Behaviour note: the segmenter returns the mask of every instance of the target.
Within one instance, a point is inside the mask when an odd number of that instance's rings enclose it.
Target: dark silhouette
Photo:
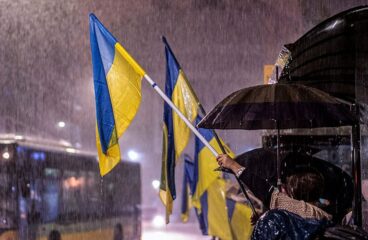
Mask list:
[[[123,229],[121,223],[117,223],[114,228],[114,235],[113,240],[123,240],[124,238],[123,233]]]
[[[49,235],[48,240],[61,240],[61,235],[59,231],[57,230],[52,230]]]

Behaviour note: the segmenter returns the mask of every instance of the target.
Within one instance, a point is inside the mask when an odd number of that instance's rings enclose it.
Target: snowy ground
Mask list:
[[[143,230],[142,235],[142,240],[209,240],[212,238],[208,236],[202,236],[197,223],[169,223],[168,225],[159,227],[155,227],[153,223],[147,221],[142,223]]]

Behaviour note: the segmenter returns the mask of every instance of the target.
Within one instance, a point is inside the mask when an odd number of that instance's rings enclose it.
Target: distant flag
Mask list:
[[[173,201],[176,197],[175,180],[175,170],[176,160],[180,155],[188,143],[190,136],[190,131],[186,124],[182,121],[176,113],[174,113],[167,103],[164,103],[163,149],[162,162],[162,167],[160,191],[160,197],[166,208],[166,221],[168,224],[172,209]],[[163,38],[165,46],[165,52],[167,64],[165,91],[166,94],[189,121],[193,122],[197,116],[198,106],[198,101],[196,96],[186,78],[183,71],[170,48],[165,38]]]
[[[187,222],[189,218],[189,213],[192,207],[191,200],[191,195],[193,195],[195,186],[194,177],[194,163],[191,158],[187,155],[185,155],[184,158],[184,168],[183,187],[181,213],[181,217],[183,222]],[[207,222],[208,222],[206,218],[207,214],[206,212],[200,211],[199,212],[197,208],[194,208],[199,225],[201,231],[203,235],[208,235],[208,227]]]
[[[218,166],[216,158],[204,145],[198,138],[195,138],[195,171],[194,175],[195,187],[195,191],[193,197],[193,205],[197,207],[197,208],[201,208],[200,203],[200,199],[202,195],[210,186],[213,182],[222,177],[222,172],[213,170],[219,167]],[[213,132],[208,129],[204,129],[200,128],[199,131],[204,137],[211,145],[217,152],[222,152]],[[234,153],[221,141],[229,156],[234,157]],[[196,121],[197,123],[202,119],[199,117],[197,117]]]
[[[229,216],[231,230],[233,235],[233,239],[236,240],[250,239],[253,229],[251,222],[252,211],[250,207],[244,203],[234,201],[234,200],[228,198],[227,201],[228,214]]]
[[[90,41],[92,53],[92,58],[94,85],[95,91],[97,125],[96,128],[96,142],[99,158],[100,172],[102,176],[108,173],[116,164],[120,162],[120,150],[118,140],[123,134],[135,116],[139,107],[141,100],[141,80],[146,73],[120,44],[115,38],[102,24],[93,13],[89,17],[90,23]]]
[[[181,218],[183,222],[187,222],[189,218],[189,215],[191,207],[191,195],[192,193],[191,188],[193,184],[194,163],[188,155],[184,155],[184,172],[183,177],[182,192],[181,213]]]
[[[250,239],[252,231],[252,227],[250,223],[250,219],[252,214],[251,208],[246,204],[227,198],[227,193],[226,180],[222,178],[221,174],[212,170],[218,166],[210,164],[215,161],[210,153],[207,154],[206,149],[200,141],[196,138],[195,143],[195,161],[193,162],[188,155],[184,155],[184,169],[181,217],[184,222],[188,220],[191,207],[194,206],[200,229],[202,234],[214,236],[226,240],[230,240]],[[200,133],[216,148],[219,148],[212,131],[204,129],[199,129]],[[227,151],[231,156],[235,156],[228,147],[224,143],[223,145]],[[197,194],[195,199],[189,197]],[[197,122],[200,122],[200,117],[197,117]]]
[[[214,181],[200,197],[201,209],[194,208],[199,224],[200,229],[203,235],[209,235],[218,237],[221,239],[241,240],[250,239],[252,231],[252,227],[250,221],[252,214],[251,208],[243,202],[237,202],[232,199],[226,197],[227,191],[225,180],[219,178]],[[188,221],[189,215],[192,205],[190,195],[193,195],[195,187],[194,177],[195,167],[194,163],[188,155],[184,155],[184,168],[183,187],[181,215],[184,222]]]
[[[224,179],[222,179],[221,172],[217,171],[214,171],[218,166],[216,159],[206,147],[196,137],[195,142],[195,154],[193,199],[192,200],[193,206],[196,207],[203,216],[205,224],[207,227],[207,234],[213,236],[219,237],[221,239],[233,239],[232,233],[228,216],[228,212],[226,202],[226,183]],[[220,151],[220,147],[212,131],[207,129],[199,129],[200,132],[219,153]],[[229,150],[228,154],[233,157],[233,153]],[[197,117],[197,123],[202,119]]]

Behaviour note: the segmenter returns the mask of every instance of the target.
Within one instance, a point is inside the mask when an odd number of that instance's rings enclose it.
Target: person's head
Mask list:
[[[298,200],[302,200],[306,202],[315,202],[319,200],[324,189],[324,179],[322,175],[316,170],[309,168],[300,168],[286,178],[286,186],[288,194],[293,198]]]
[[[52,230],[49,234],[48,240],[61,240],[61,235],[59,231],[57,230]]]
[[[114,227],[114,238],[112,239],[117,240],[122,240],[123,238],[123,228],[121,223],[117,223]]]

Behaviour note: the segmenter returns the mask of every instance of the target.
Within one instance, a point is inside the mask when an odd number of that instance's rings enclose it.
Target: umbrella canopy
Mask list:
[[[244,183],[253,193],[253,194],[263,202],[265,206],[269,207],[270,195],[273,190],[272,186],[276,186],[276,152],[269,149],[261,148],[257,148],[250,151],[241,154],[237,156],[234,160],[242,166],[246,167],[246,174],[243,174],[242,179],[241,179]]]
[[[270,84],[268,85],[260,85],[242,89],[231,94],[219,103],[211,112],[206,115],[198,125],[201,128],[224,129],[279,129],[302,128],[329,127],[352,125],[355,121],[355,117],[350,113],[349,106],[340,102],[328,94],[320,90],[302,85],[296,84]]]
[[[322,193],[321,198],[329,200],[330,203],[326,210],[334,215],[334,220],[341,220],[351,206],[352,205],[353,191],[353,182],[350,176],[340,168],[326,161],[301,153],[292,152],[281,155],[281,177],[285,183],[286,178],[300,169],[310,168],[320,172],[324,178],[325,186]],[[263,148],[258,148],[238,155],[235,159],[239,164],[246,167],[246,173],[242,179],[249,188],[265,205],[269,205],[270,195],[273,190],[269,188],[276,185],[276,152],[272,150]]]

